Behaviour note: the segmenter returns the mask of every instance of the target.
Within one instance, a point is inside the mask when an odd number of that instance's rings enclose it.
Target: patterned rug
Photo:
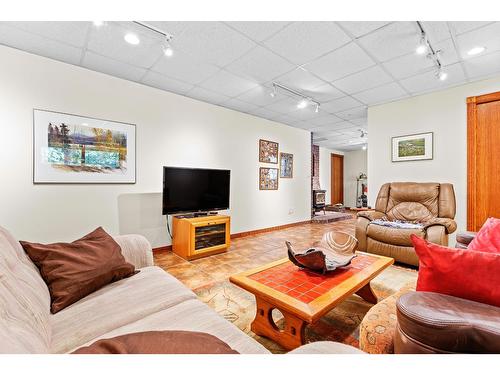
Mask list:
[[[255,314],[255,299],[253,295],[225,280],[206,286],[194,290],[198,297],[225,318],[274,353],[282,353],[286,352],[283,348],[273,341],[256,335],[249,329]],[[340,342],[357,347],[359,346],[359,326],[363,318],[372,305],[354,294],[326,315],[316,323],[306,328],[306,341],[311,342],[324,340]],[[399,266],[391,266],[374,279],[371,284],[373,289],[380,300],[395,293],[408,284],[416,282],[417,271]],[[281,312],[275,310],[272,316],[279,327],[283,322]]]

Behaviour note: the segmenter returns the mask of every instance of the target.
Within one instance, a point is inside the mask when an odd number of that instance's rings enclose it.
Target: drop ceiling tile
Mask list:
[[[336,99],[326,103],[322,103],[321,110],[326,112],[335,114],[335,113],[343,111],[347,109],[358,107],[363,104],[357,100],[349,96],[344,97],[339,99]]]
[[[328,114],[325,112],[319,110],[316,114],[315,110],[315,106],[311,105],[308,106],[308,107],[301,109],[296,110],[288,114],[292,117],[296,118],[297,120],[304,121],[309,121],[323,117]]]
[[[362,36],[380,28],[388,24],[388,21],[342,21],[337,23],[339,24],[352,35],[356,38]]]
[[[230,98],[224,95],[219,94],[201,87],[195,87],[185,94],[187,96],[199,100],[206,102],[215,104],[219,104],[226,101],[230,99]]]
[[[329,83],[325,83],[316,87],[311,90],[304,90],[304,94],[305,94],[311,97],[315,100],[321,102],[321,103],[326,102],[343,97],[345,94],[339,90]]]
[[[290,22],[268,21],[261,21],[257,22],[253,21],[238,21],[234,22],[227,22],[227,24],[240,32],[244,34],[251,39],[257,42],[261,42],[267,39],[275,34],[286,26]]]
[[[337,116],[342,119],[350,121],[354,119],[365,118],[367,117],[367,107],[365,106],[361,106],[359,107],[358,107],[343,111],[337,113],[336,116]]]
[[[375,57],[378,61],[383,62],[399,56],[407,54],[414,51],[420,39],[420,32],[416,23],[417,22],[395,22],[381,29],[362,37],[358,40],[361,45]]]
[[[412,52],[412,53],[399,57],[383,63],[383,66],[397,79],[406,78],[421,72],[426,71],[433,68],[434,64],[432,60],[424,56],[418,55]]]
[[[470,31],[474,30],[492,23],[491,21],[452,21],[454,22],[449,22],[450,25],[457,35],[460,34]]]
[[[495,52],[487,55],[477,57],[473,59],[469,59],[464,62],[464,65],[468,75],[472,78],[476,78],[488,76],[496,73],[500,73],[500,52]]]
[[[304,66],[308,70],[326,81],[331,82],[346,76],[350,74],[358,72],[367,68],[375,64],[371,58],[358,46],[354,43],[349,44],[330,53]]]
[[[66,22],[56,21],[58,22],[50,21],[16,21],[14,22],[1,22],[3,24],[23,30],[27,32],[77,47],[83,47],[85,44],[87,32],[91,24],[90,22],[82,22],[76,21]]]
[[[202,82],[199,86],[218,93],[224,95],[231,97],[237,96],[244,92],[256,87],[257,83],[245,79],[234,75],[230,73],[223,70],[221,70],[206,81]]]
[[[472,48],[478,46],[482,46],[487,48],[486,53],[490,53],[495,51],[500,50],[500,22],[496,22],[487,26],[462,34],[457,37],[457,42],[460,55],[465,59],[472,58],[466,54]]]
[[[367,125],[367,119],[366,117],[364,118],[351,119],[350,122],[351,122],[356,125],[365,128]]]
[[[361,92],[353,96],[362,102],[368,105],[372,105],[408,96],[406,92],[395,82],[389,84]]]
[[[155,72],[149,71],[141,82],[149,86],[176,93],[184,94],[193,88],[193,85],[183,82],[167,77]]]
[[[333,22],[294,22],[287,26],[275,35],[263,43],[269,48],[297,65],[303,64],[313,60],[324,54],[337,48],[349,42],[350,38]]]
[[[195,22],[173,22],[162,23],[163,27],[170,29],[174,36],[172,42],[172,46],[190,54],[201,61],[223,67],[232,62],[256,46],[255,42],[252,41],[238,32],[221,22],[199,21]]]
[[[157,34],[151,32],[130,22],[109,22],[98,28],[92,28],[88,44],[87,49],[100,55],[108,57],[132,65],[143,68],[150,68],[159,58],[163,56],[161,41]],[[131,45],[124,40],[124,36],[130,32],[136,34],[140,40],[139,45]]]
[[[382,85],[390,82],[393,80],[381,67],[377,65],[367,69],[358,73],[353,74],[341,79],[333,82],[336,87],[348,94],[351,94]]]
[[[311,126],[319,127],[328,126],[339,122],[343,120],[334,115],[330,114],[325,114],[324,111],[320,111],[321,116],[317,117],[318,118],[311,119],[307,122],[311,124]]]
[[[203,63],[196,60],[190,56],[180,51],[175,51],[172,57],[161,56],[153,66],[151,70],[170,77],[190,83],[195,84],[202,82],[212,76],[221,69],[213,65]]]
[[[227,108],[228,108],[242,112],[249,113],[251,113],[254,109],[255,111],[258,107],[252,104],[236,99],[229,99],[228,101],[221,103],[221,105]]]
[[[321,85],[325,84],[325,82],[318,78],[314,76],[304,68],[299,68],[291,70],[287,73],[276,78],[275,81],[288,87],[298,91],[312,90],[317,87]]]
[[[281,99],[278,101],[268,105],[264,107],[273,111],[278,112],[282,114],[288,114],[293,112],[297,110],[298,99],[294,98],[286,97],[282,97],[281,95]]]
[[[147,70],[129,65],[112,59],[87,51],[85,54],[82,64],[82,66],[87,68],[93,70],[104,73],[114,76],[138,82],[143,77]]]
[[[297,119],[286,114],[283,114],[275,118],[275,121],[290,125],[296,124],[298,122]]]
[[[423,21],[422,25],[432,45],[435,43],[451,38],[451,34],[446,21]]]
[[[252,115],[253,114],[257,116],[272,120],[282,115],[282,114],[263,107],[260,107],[252,111]]]
[[[277,95],[273,97],[270,95],[273,91],[271,87],[267,85],[257,85],[257,86],[235,97],[240,100],[260,106],[264,106],[272,104],[277,102],[283,100],[283,96]]]
[[[5,45],[42,56],[65,62],[72,64],[79,64],[82,54],[82,50],[76,47],[71,46],[32,34],[22,30],[5,25],[5,23],[0,23],[0,43]]]
[[[266,82],[293,69],[294,65],[290,63],[286,60],[265,48],[257,46],[246,54],[225,67],[226,70],[243,77],[247,77],[258,82]]]
[[[424,73],[399,81],[407,90],[413,94],[418,94],[433,90],[439,90],[454,85],[465,82],[465,76],[459,63],[451,66],[446,67],[445,71],[448,73],[448,77],[445,81],[441,81],[436,77],[436,73],[434,70],[429,72]]]
[[[454,44],[451,38],[446,40],[442,41],[433,45],[436,50],[440,51],[439,56],[440,60],[443,65],[451,65],[459,61],[460,59],[458,55]]]

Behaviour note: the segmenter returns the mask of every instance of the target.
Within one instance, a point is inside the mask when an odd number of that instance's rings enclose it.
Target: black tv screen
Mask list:
[[[185,212],[192,212],[229,209],[230,182],[230,170],[202,169],[171,167],[163,167],[163,215]]]

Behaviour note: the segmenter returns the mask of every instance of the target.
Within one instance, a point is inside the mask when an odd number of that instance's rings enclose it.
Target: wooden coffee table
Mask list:
[[[285,258],[254,269],[231,276],[229,281],[254,294],[256,299],[256,316],[251,325],[252,331],[258,335],[267,337],[277,342],[286,349],[290,350],[304,344],[304,334],[306,326],[315,322],[350,296],[356,294],[370,303],[377,303],[377,298],[370,286],[370,281],[395,261],[391,258],[357,251],[357,256],[348,266],[325,275],[316,274],[307,270],[300,269]],[[285,322],[283,329],[279,329],[273,321],[272,314],[273,309],[278,309],[283,314]]]

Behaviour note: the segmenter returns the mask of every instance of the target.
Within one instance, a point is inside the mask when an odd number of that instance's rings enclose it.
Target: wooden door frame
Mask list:
[[[476,156],[477,148],[477,105],[495,101],[500,101],[500,92],[487,94],[478,96],[468,97],[466,103],[467,101],[467,230],[471,230],[474,231],[477,226],[475,214],[477,195],[477,186],[475,177],[477,173],[477,160]]]
[[[344,203],[344,155],[341,154],[331,153],[330,160],[331,164],[330,173],[331,171],[330,186],[330,203],[332,206],[333,202],[333,190],[334,192],[333,185],[334,179],[333,166],[334,166],[333,159],[334,157],[338,157],[342,160],[341,167],[341,174],[342,182],[341,187],[342,203]]]

